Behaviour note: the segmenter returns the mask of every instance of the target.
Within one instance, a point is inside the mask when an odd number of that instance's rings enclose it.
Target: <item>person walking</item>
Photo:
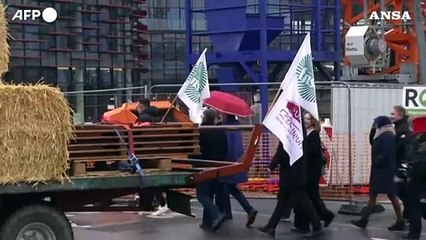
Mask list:
[[[323,162],[322,156],[320,132],[321,127],[319,122],[307,111],[304,115],[304,126],[306,129],[306,136],[304,140],[304,156],[307,166],[307,193],[313,205],[321,219],[324,221],[324,227],[328,227],[334,218],[334,213],[327,209],[320,195],[319,187],[320,179],[322,175]],[[296,203],[295,212],[295,217],[294,226],[291,232],[302,233],[310,232],[309,225],[309,218],[302,212],[300,204]]]
[[[426,210],[420,201],[422,192],[426,191],[426,116],[420,117],[413,120],[413,133],[415,136],[415,140],[413,146],[412,157],[409,158],[408,163],[409,167],[407,188],[409,192],[408,197],[410,207],[415,210],[409,212],[409,231],[407,235],[403,236],[402,240],[419,240],[422,232],[422,216],[426,218]]]
[[[248,181],[248,177],[246,172],[244,173],[237,174],[219,179],[220,184],[218,190],[216,194],[216,203],[220,210],[226,215],[226,219],[228,220],[232,219],[232,210],[230,200],[230,194],[234,197],[245,211],[247,214],[247,218],[246,227],[250,227],[255,220],[258,212],[252,206],[248,201],[244,194],[239,190],[237,184],[244,183]],[[226,131],[226,135],[228,150],[227,154],[226,161],[235,162],[239,161],[242,156],[244,152],[243,142],[243,138],[241,130],[233,131],[235,130]],[[222,125],[241,125],[234,115],[221,114]]]
[[[406,113],[406,109],[403,107],[398,105],[393,107],[391,114],[391,118],[395,126],[396,146],[396,156],[397,168],[401,168],[402,164],[406,163],[408,160],[408,156],[410,156],[409,149],[410,149],[412,134],[408,122],[408,117]],[[407,184],[401,180],[397,184],[398,195],[402,202],[404,207],[403,210],[403,215],[404,219],[408,219],[410,207],[408,203],[408,197]]]
[[[310,200],[306,191],[307,177],[307,166],[305,158],[303,157],[295,162],[291,167],[290,164],[290,160],[289,156],[285,150],[282,143],[280,143],[272,160],[269,167],[271,171],[275,170],[280,165],[279,180],[279,185],[278,200],[271,216],[267,224],[263,227],[258,228],[258,230],[273,237],[275,236],[275,230],[283,214],[287,211],[287,212],[293,207],[293,203],[297,203],[300,207],[299,209],[308,217],[309,221],[313,228],[312,232],[303,234],[303,238],[313,238],[324,234],[320,219],[311,201]]]
[[[218,184],[218,179],[198,183],[196,189],[196,197],[203,207],[203,216],[200,228],[207,230],[218,230],[221,226],[225,219],[225,214],[221,213],[214,203],[214,195],[217,190]],[[227,155],[227,141],[225,133],[223,130],[200,130],[199,142],[201,155],[196,157],[197,158],[205,160],[215,160],[224,161]],[[209,126],[215,125],[216,114],[215,110],[204,110],[201,126],[211,125]]]
[[[368,204],[362,215],[361,219],[352,221],[352,224],[360,228],[365,229],[369,221],[369,217],[373,212],[376,205],[378,194],[386,194],[392,203],[397,219],[395,223],[387,229],[392,230],[390,231],[404,230],[405,226],[405,222],[402,216],[400,203],[397,194],[397,187],[394,181],[394,177],[396,173],[395,146],[395,132],[394,127],[390,118],[386,116],[378,116],[374,122],[377,129],[373,138],[372,153],[372,160],[370,178],[370,191]]]

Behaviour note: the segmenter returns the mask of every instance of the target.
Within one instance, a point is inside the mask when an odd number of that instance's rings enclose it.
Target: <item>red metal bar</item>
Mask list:
[[[251,165],[255,155],[257,147],[260,141],[261,135],[262,135],[263,125],[257,124],[252,131],[250,141],[248,146],[244,154],[240,163],[235,163],[228,166],[225,166],[212,169],[208,169],[195,174],[191,176],[189,180],[194,183],[200,182],[226,176],[234,175],[235,174],[248,171]]]

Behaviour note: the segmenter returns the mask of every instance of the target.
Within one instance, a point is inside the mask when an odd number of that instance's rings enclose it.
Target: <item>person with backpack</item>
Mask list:
[[[320,128],[321,130],[320,122],[313,117],[309,112],[305,112],[303,120],[305,129],[306,129],[306,135],[303,146],[304,152],[303,158],[305,158],[307,166],[307,193],[321,220],[324,221],[324,227],[328,227],[334,219],[334,213],[327,209],[320,195],[319,187],[320,179],[323,174],[323,169],[326,164],[326,160],[324,155],[322,142],[320,136]],[[310,232],[309,219],[301,208],[300,204],[296,203],[294,211],[295,213],[294,227],[292,228],[292,232],[301,233],[305,233]]]

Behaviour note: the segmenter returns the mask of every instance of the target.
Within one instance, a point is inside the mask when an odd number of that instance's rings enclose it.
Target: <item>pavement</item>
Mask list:
[[[272,239],[254,229],[245,228],[246,214],[236,202],[232,202],[233,208],[234,219],[225,223],[221,229],[216,232],[207,232],[199,229],[199,224],[201,220],[202,207],[196,202],[193,202],[192,210],[196,216],[193,218],[174,213],[170,213],[160,216],[152,216],[142,213],[128,212],[106,213],[68,213],[67,215],[73,226],[76,240],[94,240],[98,239],[107,240],[165,240],[169,239],[180,240],[223,239]],[[386,212],[372,215],[369,227],[364,231],[352,226],[349,221],[358,217],[343,215],[336,215],[335,221],[325,231],[325,235],[320,239],[339,240],[356,240],[360,239],[383,240],[395,240],[400,239],[403,233],[392,233],[387,230],[387,226],[391,225],[395,218],[392,209],[390,205],[385,204]],[[265,225],[276,203],[275,199],[250,199],[251,204],[260,212],[253,227],[257,227]],[[301,239],[300,235],[289,233],[293,223],[282,222],[277,229],[276,239],[284,239],[288,240]],[[337,212],[340,207],[343,203],[339,202],[325,202],[331,211]],[[426,240],[426,233],[424,233],[421,238]]]

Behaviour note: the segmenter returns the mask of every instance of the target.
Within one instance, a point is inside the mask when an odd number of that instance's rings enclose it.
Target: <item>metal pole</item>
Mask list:
[[[75,88],[75,89],[81,93],[76,95],[76,102],[74,120],[74,124],[77,124],[84,123],[85,118],[84,115],[84,92],[83,94],[84,86],[84,77],[85,69],[80,67],[81,68],[75,68],[74,72]],[[79,27],[82,26],[82,15],[80,9],[81,11],[81,6],[77,6],[77,10],[75,13],[75,18],[76,16],[74,23],[77,27],[75,30],[76,33],[81,33],[82,31],[83,30]],[[83,47],[81,43],[81,35],[79,35],[78,40],[76,46],[76,51],[82,53],[83,51]]]
[[[363,5],[364,21],[365,21],[364,24],[367,23],[368,19],[368,0],[363,0]]]
[[[419,81],[420,82],[424,85],[426,85],[426,43],[424,29],[424,22],[423,24],[424,18],[422,15],[421,0],[413,0],[414,7],[413,14],[414,14],[413,18],[415,27],[416,37],[419,54],[419,70],[420,74],[418,74],[420,78]]]
[[[185,3],[185,24],[186,28],[185,32],[186,38],[185,44],[186,50],[186,71],[188,75],[191,71],[191,67],[190,67],[192,63],[190,59],[193,52],[192,43],[192,1],[190,0],[186,0]]]
[[[261,28],[260,29],[260,43],[261,57],[260,61],[261,67],[260,65],[261,71],[261,82],[264,83],[268,82],[268,62],[266,58],[267,46],[267,34],[266,30],[267,26],[267,0],[259,0],[259,4],[260,24]],[[265,117],[268,110],[268,90],[266,85],[260,85],[260,91],[261,105],[262,113],[261,111],[262,119]]]

